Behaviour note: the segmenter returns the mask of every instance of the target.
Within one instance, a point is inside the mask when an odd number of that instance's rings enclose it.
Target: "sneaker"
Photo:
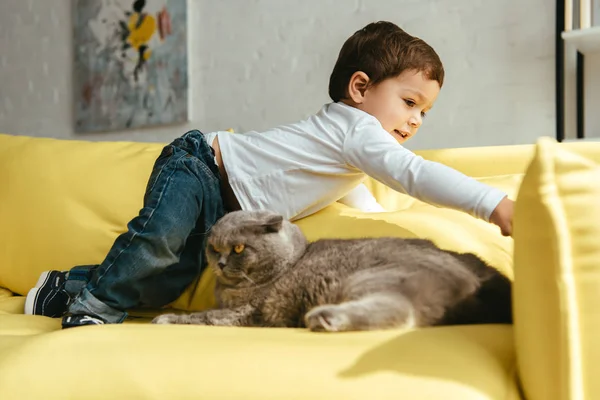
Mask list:
[[[27,295],[25,304],[24,313],[31,315],[41,315],[49,317],[61,317],[67,310],[71,298],[64,288],[68,273],[67,271],[56,271],[47,271],[42,273],[35,287],[30,290]]]
[[[71,315],[67,315],[63,317],[62,322],[62,327],[63,329],[82,326],[89,325],[102,325],[106,323],[105,321],[100,318],[87,315],[79,314],[75,314]]]

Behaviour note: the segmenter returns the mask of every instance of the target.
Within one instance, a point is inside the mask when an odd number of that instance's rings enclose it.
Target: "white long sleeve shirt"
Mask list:
[[[385,130],[376,118],[360,110],[342,103],[328,103],[317,113],[299,122],[280,126],[263,132],[233,133],[221,131],[206,134],[209,145],[218,134],[223,162],[229,178],[229,182],[243,210],[270,210],[280,213],[287,219],[294,220],[310,215],[343,198],[343,202],[367,211],[383,211],[362,183],[367,175],[398,191],[433,205],[460,210],[487,221],[499,202],[506,196],[504,192],[481,183],[455,170],[438,163],[425,160],[402,146]]]

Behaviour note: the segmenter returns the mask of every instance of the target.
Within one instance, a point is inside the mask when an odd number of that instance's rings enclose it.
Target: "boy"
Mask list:
[[[226,211],[269,209],[293,220],[307,216],[337,201],[365,210],[383,210],[361,182],[369,175],[397,190],[434,205],[457,209],[498,225],[504,235],[511,235],[513,204],[503,192],[480,183],[443,165],[423,160],[400,145],[415,135],[436,99],[443,84],[444,72],[440,58],[430,46],[389,22],[376,22],[368,25],[351,36],[343,46],[330,78],[329,93],[334,103],[327,104],[316,114],[302,121],[258,133],[235,134],[216,132],[205,135],[197,131],[190,131],[164,148],[153,167],[139,215],[129,222],[127,231],[117,238],[104,261],[100,265],[75,267],[69,271],[46,271],[27,296],[25,313],[55,317],[63,316],[63,327],[122,322],[127,316],[126,309],[141,306],[159,307],[174,301],[205,267],[204,250],[209,229]]]

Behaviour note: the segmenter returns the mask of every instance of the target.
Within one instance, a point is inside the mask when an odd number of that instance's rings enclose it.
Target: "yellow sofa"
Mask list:
[[[394,192],[374,181],[367,182],[379,201],[393,212],[367,214],[336,204],[297,223],[311,240],[323,237],[397,236],[430,238],[445,249],[475,252],[515,280],[515,326],[493,325],[429,328],[406,332],[396,331],[332,334],[309,333],[305,330],[152,325],[147,322],[158,310],[133,310],[124,325],[94,326],[61,331],[59,319],[23,315],[24,296],[42,271],[100,262],[117,235],[140,208],[145,183],[162,144],[72,141],[0,135],[0,399],[461,399],[600,399],[600,385],[595,378],[600,349],[593,341],[600,331],[598,304],[600,282],[600,144],[556,144],[548,139],[534,145],[424,151],[419,153],[426,158],[439,161],[518,197],[515,225],[513,266],[513,239],[501,237],[496,227],[456,211],[435,208]],[[170,307],[193,311],[214,305],[212,294],[213,277],[206,272]]]

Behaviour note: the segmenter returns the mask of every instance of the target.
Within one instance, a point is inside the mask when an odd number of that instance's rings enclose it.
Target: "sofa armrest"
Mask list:
[[[550,139],[541,139],[537,146],[531,163],[525,175],[517,198],[514,225],[514,328],[519,375],[526,398],[530,400],[600,399],[600,381],[597,376],[600,357],[600,254],[600,166],[592,160],[574,152],[570,146],[559,145]]]

